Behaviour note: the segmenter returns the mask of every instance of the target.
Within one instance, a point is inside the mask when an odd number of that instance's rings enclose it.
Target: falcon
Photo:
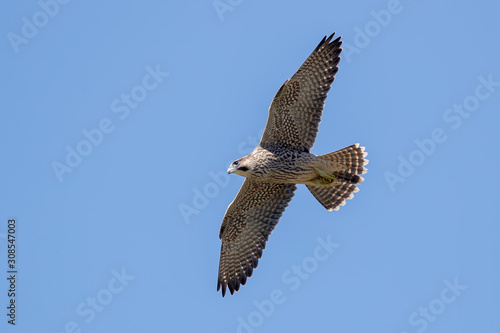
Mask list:
[[[331,153],[318,156],[310,153],[316,137],[327,94],[338,70],[342,42],[340,37],[333,40],[335,33],[323,39],[294,75],[282,84],[269,107],[267,123],[259,145],[249,154],[234,161],[227,170],[229,174],[236,174],[246,178],[236,197],[227,209],[221,225],[219,237],[222,241],[217,286],[217,292],[222,288],[222,296],[225,296],[227,287],[232,295],[243,285],[256,269],[267,241],[293,196],[298,184],[305,184],[314,197],[329,211],[337,210],[358,191],[357,184],[363,183],[363,178],[358,175],[366,173],[367,154],[358,143]]]

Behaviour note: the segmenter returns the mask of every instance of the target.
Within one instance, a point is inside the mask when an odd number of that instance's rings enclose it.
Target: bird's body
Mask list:
[[[345,165],[307,152],[285,147],[276,146],[272,146],[265,148],[259,145],[248,155],[238,161],[238,164],[244,163],[243,171],[236,168],[229,172],[243,176],[254,181],[258,181],[274,183],[289,184],[319,185],[324,177],[319,173],[322,171],[326,174],[332,175],[345,169]]]
[[[337,210],[358,191],[357,184],[363,183],[363,178],[358,175],[366,173],[364,166],[368,162],[364,148],[356,144],[325,155],[315,155],[310,152],[315,140],[326,97],[338,69],[337,65],[340,60],[341,44],[340,37],[332,41],[333,35],[325,37],[296,73],[280,87],[270,106],[268,120],[260,143],[251,153],[233,162],[227,172],[246,177],[241,189],[226,211],[219,233],[222,242],[217,291],[221,288],[223,297],[227,286],[232,294],[245,284],[247,279],[257,266],[268,239],[294,194],[297,184],[305,184],[316,199],[328,210]]]
[[[277,183],[288,183],[303,184],[314,177],[314,170],[310,167],[319,163],[318,158],[313,154],[292,149],[287,149],[277,146],[264,148],[259,145],[248,155],[242,161],[248,160],[257,161],[260,163],[254,163],[250,169],[243,171],[236,169],[234,173],[248,178],[257,181]]]

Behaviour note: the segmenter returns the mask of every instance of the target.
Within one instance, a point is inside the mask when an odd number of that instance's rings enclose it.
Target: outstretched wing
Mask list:
[[[226,211],[221,227],[219,236],[222,241],[217,288],[217,292],[222,286],[222,296],[225,296],[227,286],[232,294],[240,289],[240,285],[245,285],[247,278],[251,276],[253,271],[257,266],[269,236],[272,232],[293,196],[296,188],[295,184],[278,184],[258,182],[246,179],[237,195]]]
[[[270,106],[268,119],[264,133],[260,143],[264,147],[274,145],[282,145],[305,151],[309,151],[313,146],[321,119],[325,100],[329,91],[335,75],[338,70],[337,66],[340,60],[341,44],[340,37],[332,41],[333,35],[323,39],[294,75],[280,87]]]

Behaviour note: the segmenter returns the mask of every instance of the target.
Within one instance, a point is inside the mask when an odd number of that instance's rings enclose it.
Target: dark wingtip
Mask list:
[[[231,294],[232,295],[233,295],[235,290],[234,281],[232,280],[231,279],[228,283],[228,287]]]
[[[247,265],[246,270],[240,267],[240,274],[232,279],[221,279],[219,276],[217,283],[217,292],[222,289],[222,297],[224,297],[226,293],[226,288],[228,289],[231,295],[232,295],[239,290],[241,286],[246,284],[248,277],[251,277],[253,269],[252,264],[247,261]]]
[[[330,36],[329,35],[327,39],[325,35],[326,41],[326,42],[330,43],[331,39],[334,37],[335,33],[334,31]]]
[[[327,45],[338,44],[338,46],[339,48],[342,43],[341,38],[343,37],[341,36],[337,37],[336,39],[332,41],[333,37],[335,36],[335,32],[334,32],[329,36],[325,35],[321,41],[316,48],[315,51],[321,48],[322,46]]]
[[[244,270],[242,266],[240,269],[240,272],[238,284],[241,285],[245,285],[246,283],[247,278]],[[239,291],[239,288],[238,289]]]
[[[327,38],[331,38],[335,33],[334,33],[329,37],[328,37],[325,35],[322,40],[321,40],[317,46],[314,51],[316,51],[321,48],[321,46],[325,44],[327,42]]]
[[[221,283],[220,278],[219,278],[217,282],[217,291],[218,293],[222,286],[222,297],[224,297],[226,292],[226,285],[223,283]]]

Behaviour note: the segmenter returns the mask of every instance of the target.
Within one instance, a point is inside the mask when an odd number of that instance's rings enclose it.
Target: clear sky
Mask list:
[[[115,2],[52,0],[35,0],[0,4],[1,95],[0,256],[0,332],[355,332],[500,332],[500,293],[498,191],[500,100],[499,2],[491,1],[364,0],[360,1],[262,1],[234,0]],[[220,246],[219,228],[225,211],[244,179],[225,173],[230,162],[251,151],[260,138],[267,118],[268,107],[279,86],[294,73],[322,38],[333,32],[343,36],[344,48],[338,74],[329,95],[313,153],[324,154],[357,142],[366,147],[370,163],[359,193],[337,212],[327,212],[302,185],[271,236],[257,270],[237,294],[223,298],[216,288]],[[8,296],[8,219],[16,219],[15,298]],[[7,322],[11,298],[15,301],[15,327]]]

